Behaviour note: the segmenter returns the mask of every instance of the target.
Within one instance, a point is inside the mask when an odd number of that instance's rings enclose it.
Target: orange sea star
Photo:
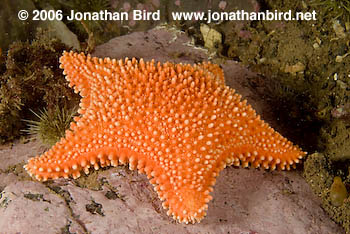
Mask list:
[[[91,166],[98,169],[105,166],[129,163],[130,168],[146,173],[163,203],[163,207],[169,209],[167,214],[182,222],[199,222],[205,215],[211,198],[210,193],[219,173],[225,166],[233,164],[246,166],[250,164],[254,167],[289,169],[306,154],[266,124],[245,101],[241,101],[241,96],[224,84],[223,71],[216,65],[204,63],[198,65],[146,62],[134,59],[117,60],[108,58],[102,59],[71,52],[64,52],[60,62],[70,86],[82,96],[79,112],[81,116],[75,118],[65,136],[48,151],[42,155],[30,159],[25,167],[29,174],[39,180],[55,179],[61,177],[79,177],[81,169],[88,173]]]

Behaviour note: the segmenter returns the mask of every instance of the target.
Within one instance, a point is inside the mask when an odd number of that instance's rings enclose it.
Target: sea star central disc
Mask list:
[[[71,87],[82,96],[79,112],[81,117],[76,117],[65,136],[48,151],[40,156],[30,159],[25,167],[29,174],[40,180],[53,179],[70,176],[78,178],[82,169],[88,173],[91,166],[97,169],[105,166],[129,163],[130,168],[146,173],[163,203],[163,207],[169,209],[167,214],[182,222],[199,222],[205,215],[211,198],[210,193],[220,171],[228,164],[268,168],[290,169],[305,153],[267,125],[244,100],[232,89],[225,85],[223,73],[219,66],[207,63],[197,65],[147,62],[127,59],[121,60],[101,59],[65,51],[60,61]]]

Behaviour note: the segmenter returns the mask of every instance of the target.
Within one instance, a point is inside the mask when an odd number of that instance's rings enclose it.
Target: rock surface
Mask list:
[[[272,172],[253,169],[246,169],[231,167],[224,169],[219,176],[212,194],[214,198],[209,204],[208,215],[200,224],[191,225],[177,224],[167,215],[146,177],[124,167],[108,168],[94,172],[77,180],[69,179],[60,179],[43,183],[34,181],[23,171],[22,167],[27,159],[46,150],[36,142],[30,142],[26,144],[18,143],[11,147],[3,147],[0,152],[0,233],[8,234],[17,233],[46,233],[158,233],[248,233],[270,234],[279,233],[343,233],[343,230],[330,220],[320,206],[320,202],[303,179],[300,171],[281,172],[277,171]],[[96,48],[95,56],[121,58],[127,56],[161,61],[184,62],[192,63],[207,60],[208,56],[205,50],[192,46],[189,39],[183,33],[158,28],[147,32],[140,32],[117,38]],[[234,62],[227,61],[222,65],[228,84],[242,94],[264,119],[278,129],[283,129],[283,124],[272,121],[267,104],[246,86],[247,82],[257,76]]]

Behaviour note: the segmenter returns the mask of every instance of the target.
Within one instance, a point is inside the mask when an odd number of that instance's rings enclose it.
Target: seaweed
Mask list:
[[[60,68],[58,60],[64,50],[69,50],[66,46],[57,39],[50,39],[45,31],[38,30],[35,39],[30,42],[29,41],[23,42],[17,41],[11,44],[5,59],[5,64],[6,68],[4,73],[0,75],[0,143],[13,140],[20,135],[20,131],[25,125],[22,119],[30,119],[32,115],[29,109],[35,110],[45,108],[50,112],[58,108],[69,108],[76,105],[79,100],[79,95],[76,94],[69,88]]]
[[[328,20],[330,19],[333,20],[341,20],[347,27],[347,29],[350,25],[349,26],[350,20],[350,1],[348,0],[313,0],[309,2],[312,7],[317,7],[319,10],[319,14],[324,18]]]

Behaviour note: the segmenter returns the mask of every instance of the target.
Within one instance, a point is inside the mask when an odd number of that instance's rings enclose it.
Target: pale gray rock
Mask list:
[[[70,214],[69,208],[65,205],[65,201],[55,194],[49,191],[47,187],[44,184],[32,181],[17,181],[10,184],[1,192],[0,205],[0,227],[1,233],[23,233],[27,234],[48,233],[62,233],[66,226],[77,226]],[[81,227],[80,231],[84,231]]]

